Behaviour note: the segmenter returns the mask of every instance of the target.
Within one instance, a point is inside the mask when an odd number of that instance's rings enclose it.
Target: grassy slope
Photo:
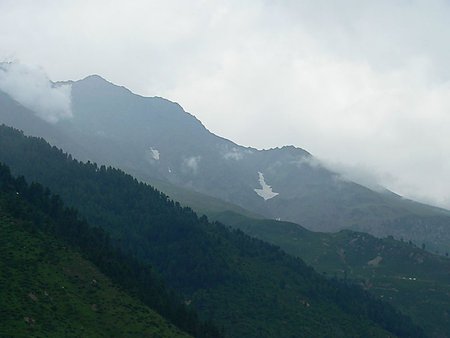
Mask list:
[[[21,221],[13,220],[0,209],[0,337],[22,337],[26,336],[45,337],[188,337],[153,311],[114,286],[94,265],[87,261],[78,253],[67,248],[57,240],[42,233],[30,233],[22,227]]]
[[[430,335],[438,337],[450,337],[450,277],[450,260],[445,257],[434,255],[408,243],[395,240],[391,238],[379,239],[367,234],[349,231],[343,231],[333,234],[312,232],[294,223],[252,219],[230,212],[218,214],[213,218],[238,228],[251,235],[269,242],[278,245],[287,252],[303,259],[319,271],[328,275],[357,280],[367,289],[381,298],[387,300],[412,317],[414,321],[426,329]]]

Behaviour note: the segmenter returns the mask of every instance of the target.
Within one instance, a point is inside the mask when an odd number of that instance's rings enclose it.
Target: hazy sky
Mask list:
[[[245,1],[169,1],[38,1],[0,0],[0,60],[14,60],[42,67],[53,80],[79,79],[94,72],[141,95],[162,96],[177,102],[201,120],[212,131],[243,145],[265,148],[291,144],[301,147],[362,181],[374,180],[403,195],[450,207],[450,1],[364,0],[346,1],[259,0]]]

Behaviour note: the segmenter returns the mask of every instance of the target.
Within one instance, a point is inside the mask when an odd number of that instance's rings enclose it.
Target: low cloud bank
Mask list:
[[[22,105],[31,110],[40,118],[50,123],[54,124],[61,120],[73,117],[71,106],[71,84],[55,84],[51,82],[45,73],[41,68],[24,65],[17,62],[11,63],[0,63],[0,90],[6,93]]]
[[[338,174],[339,179],[344,181],[353,182],[357,183],[370,189],[379,192],[383,192],[387,190],[381,183],[385,179],[383,178],[388,175],[375,172],[373,169],[368,167],[361,164],[346,164],[325,160],[321,160],[320,163],[326,168]]]

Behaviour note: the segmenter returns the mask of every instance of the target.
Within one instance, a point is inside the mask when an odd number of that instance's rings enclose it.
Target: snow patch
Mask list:
[[[258,171],[259,178],[259,182],[262,188],[263,189],[254,189],[255,192],[261,197],[265,200],[268,200],[278,195],[279,195],[279,193],[273,192],[271,186],[267,185],[263,173],[259,172]]]
[[[159,160],[160,158],[160,152],[158,150],[151,147],[150,148],[150,154],[154,160]]]

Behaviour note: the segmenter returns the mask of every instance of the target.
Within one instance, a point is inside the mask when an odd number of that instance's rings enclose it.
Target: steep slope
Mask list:
[[[82,254],[67,243],[43,230],[52,226],[35,213],[33,222],[25,215],[35,208],[24,202],[16,192],[11,196],[5,189],[6,177],[1,167],[0,184],[0,337],[110,337],[114,336],[129,337],[189,337],[136,298],[131,296],[104,274]]]
[[[396,240],[391,237],[380,239],[367,234],[345,230],[333,234],[312,232],[296,224],[287,222],[253,219],[231,212],[215,214],[214,219],[240,229],[248,234],[279,246],[287,252],[303,259],[317,270],[329,276],[334,276],[353,280],[377,296],[388,301],[413,318],[415,322],[422,326],[431,337],[450,337],[450,259],[427,252],[410,243]]]
[[[75,151],[83,157],[88,157],[94,155],[89,152],[89,148],[83,148],[83,146],[74,139],[70,138],[67,134],[59,130],[54,126],[36,116],[34,112],[18,103],[5,93],[0,90],[0,122],[7,125],[14,126],[22,130],[26,130],[29,134],[41,137],[45,137],[51,144],[56,144],[68,151]]]
[[[72,82],[72,98],[73,118],[60,121],[52,126],[39,126],[16,117],[15,110],[20,108],[4,104],[5,95],[0,96],[0,121],[22,129],[28,134],[42,136],[82,160],[89,160],[117,167],[144,181],[151,182],[157,180],[218,198],[269,218],[297,222],[313,230],[324,231],[335,231],[347,228],[368,232],[377,236],[391,235],[426,244],[429,249],[450,250],[450,215],[448,211],[405,200],[393,194],[376,192],[355,183],[343,180],[341,176],[323,167],[306,151],[292,146],[267,150],[260,150],[243,147],[210,133],[197,119],[185,111],[177,104],[161,98],[151,98],[135,95],[125,88],[114,85],[97,76],[90,76],[83,80]]]
[[[5,337],[34,336],[57,337],[109,337],[117,335],[124,337],[188,337],[152,310],[116,287],[94,266],[79,254],[70,250],[56,240],[42,234],[32,234],[23,229],[20,221],[10,218],[2,212],[0,218],[1,235],[0,240],[0,306],[1,310],[0,329],[0,336]]]
[[[326,336],[346,337],[395,335],[402,336],[422,336],[421,330],[411,324],[409,320],[384,303],[375,300],[362,290],[354,286],[326,279],[304,264],[301,260],[288,256],[277,248],[251,238],[238,231],[231,231],[218,223],[209,223],[206,217],[198,218],[189,208],[182,208],[164,195],[118,170],[75,161],[57,149],[49,146],[45,141],[26,137],[17,131],[3,127],[0,140],[0,148],[3,154],[2,160],[11,165],[14,174],[24,174],[28,179],[43,182],[66,199],[68,204],[76,207],[92,224],[99,225],[111,234],[117,245],[135,254],[139,259],[156,267],[170,285],[184,294],[186,303],[196,308],[205,319],[211,319],[225,327],[225,333],[231,337]]]
[[[104,163],[114,164],[120,167],[121,159],[113,161],[111,156],[103,156],[102,150],[95,152],[91,151],[92,146],[83,139],[90,138],[89,134],[81,138],[83,145],[75,139],[62,132],[56,127],[38,118],[33,112],[19,104],[4,93],[0,91],[0,122],[10,126],[13,126],[21,130],[25,130],[29,134],[34,136],[43,137],[50,143],[62,148],[69,153],[77,154],[77,158],[88,159],[95,159]],[[201,213],[214,212],[219,212],[229,210],[253,217],[258,217],[257,214],[250,212],[243,208],[228,202],[188,189],[177,186],[166,181],[151,177],[147,175],[147,182],[156,187],[181,203],[191,206],[197,211]],[[100,144],[103,142],[96,142],[95,138],[91,141],[95,144]],[[107,150],[106,154],[110,153]]]

